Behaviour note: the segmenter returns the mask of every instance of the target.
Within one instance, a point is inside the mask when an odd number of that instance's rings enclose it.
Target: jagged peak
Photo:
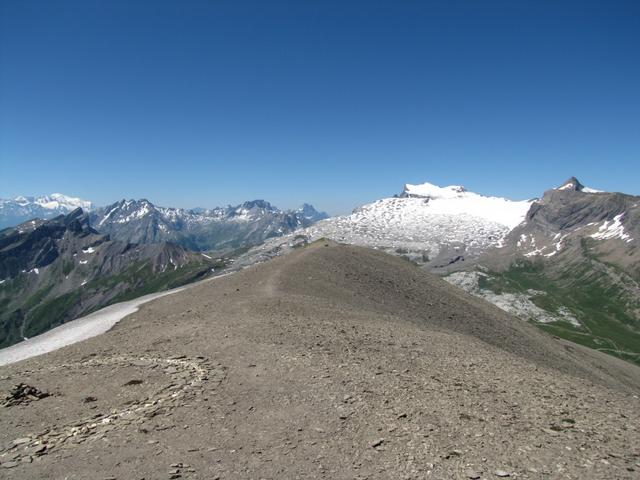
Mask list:
[[[598,190],[584,186],[574,175],[567,180],[559,187],[554,190],[561,191],[573,191],[585,193],[604,193],[600,190]]]
[[[582,191],[584,188],[584,186],[576,177],[572,176],[567,180],[559,187],[556,189],[559,190]]]

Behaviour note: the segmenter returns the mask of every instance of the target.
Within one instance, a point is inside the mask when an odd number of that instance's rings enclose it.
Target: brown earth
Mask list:
[[[51,394],[0,407],[0,477],[10,479],[216,479],[325,478],[329,479],[518,478],[529,479],[640,478],[640,368],[553,338],[397,258],[376,251],[320,242],[272,261],[146,304],[106,334],[46,355],[0,368],[0,399],[20,382]]]

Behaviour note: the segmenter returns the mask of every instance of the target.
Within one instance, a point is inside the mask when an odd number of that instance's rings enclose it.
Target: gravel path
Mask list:
[[[0,474],[1,478],[136,479],[245,479],[318,478],[335,479],[518,478],[537,479],[640,478],[640,369],[600,353],[558,341],[394,257],[366,249],[319,243],[264,264],[148,303],[101,336],[0,369],[0,392],[9,393],[15,384],[23,383],[51,393],[42,399],[28,398],[0,409]]]

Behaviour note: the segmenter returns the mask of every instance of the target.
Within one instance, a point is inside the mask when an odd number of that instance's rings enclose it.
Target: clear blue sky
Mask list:
[[[359,204],[398,192],[404,183],[462,184],[475,191],[518,198],[532,197],[574,175],[592,187],[640,194],[640,1],[374,1],[190,1],[0,0],[0,197],[61,191],[103,204],[122,198],[147,198],[164,206],[213,206],[262,197],[284,208],[307,201],[334,214],[346,212]]]

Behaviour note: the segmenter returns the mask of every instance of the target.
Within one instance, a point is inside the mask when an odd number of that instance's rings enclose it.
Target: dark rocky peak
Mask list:
[[[304,203],[301,207],[297,209],[295,213],[302,216],[305,219],[309,220],[316,221],[324,219],[329,218],[328,214],[325,212],[320,212],[315,209],[311,204]]]
[[[98,232],[91,227],[89,214],[84,212],[82,208],[78,208],[67,214],[69,215],[62,216],[61,220],[66,229],[77,234],[98,234]]]
[[[66,249],[74,249],[77,244],[83,245],[89,240],[97,244],[105,238],[99,235],[97,231],[91,228],[89,222],[89,215],[79,207],[66,215],[61,215],[50,220],[42,221],[33,220],[9,230],[10,235],[4,235],[0,237],[0,244],[2,248],[0,252],[0,278],[12,278],[17,276],[20,272],[44,267],[56,260],[62,251]]]
[[[249,210],[257,208],[272,211],[277,211],[278,209],[273,206],[268,202],[264,200],[260,199],[255,199],[257,200],[247,201],[243,203],[237,208],[241,209],[245,209]]]
[[[555,190],[566,191],[564,190],[571,191],[576,191],[581,192],[585,187],[576,177],[572,176],[559,187]]]

